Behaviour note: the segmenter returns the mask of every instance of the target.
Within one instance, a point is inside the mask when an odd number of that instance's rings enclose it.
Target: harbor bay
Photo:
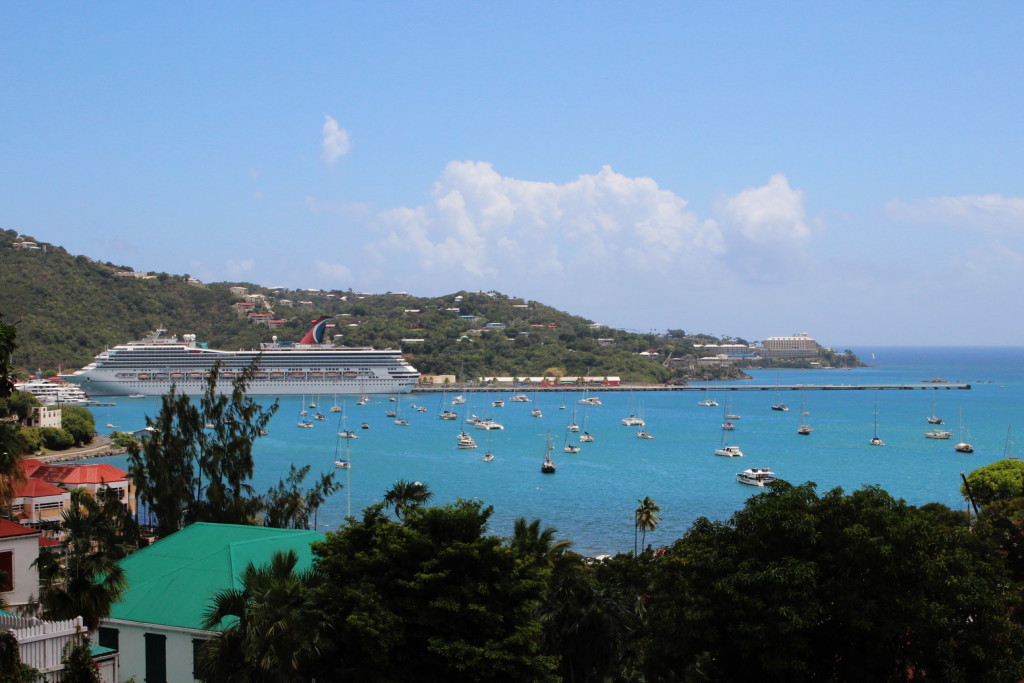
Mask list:
[[[508,536],[515,517],[538,518],[575,542],[579,552],[593,555],[633,549],[633,511],[639,498],[649,496],[658,502],[664,522],[647,540],[655,546],[672,542],[699,516],[725,520],[758,490],[737,484],[735,473],[750,467],[770,467],[780,478],[795,483],[814,481],[821,490],[878,485],[915,506],[936,501],[960,510],[966,506],[959,492],[960,474],[1012,454],[1012,427],[1024,400],[1024,348],[885,347],[854,349],[871,367],[848,370],[753,370],[749,386],[780,387],[780,391],[728,391],[713,383],[687,387],[693,391],[590,391],[602,404],[581,406],[583,391],[525,392],[531,402],[509,402],[523,387],[464,393],[466,404],[450,405],[457,392],[425,393],[373,397],[367,405],[355,406],[356,396],[336,397],[344,407],[345,427],[355,431],[359,439],[338,440],[340,413],[328,413],[335,396],[312,397],[327,418],[310,429],[296,428],[299,412],[311,397],[281,397],[279,410],[256,449],[255,488],[261,493],[286,474],[289,466],[311,464],[313,473],[335,471],[346,488],[333,496],[318,514],[321,531],[338,527],[350,506],[353,515],[375,501],[399,478],[429,483],[436,504],[476,497],[495,507],[490,532]],[[116,398],[116,405],[94,407],[97,425],[115,424],[123,431],[141,428],[159,409],[159,398]],[[971,391],[831,391],[810,386],[878,387],[884,385],[919,385],[939,377],[948,382],[923,386],[939,388],[970,384]],[[575,409],[575,422],[596,437],[577,453],[562,452]],[[925,439],[932,407],[954,434],[951,440]],[[549,433],[558,470],[553,476],[539,472]],[[621,419],[631,414],[642,416],[653,439],[637,439],[637,427],[622,426]],[[472,414],[502,423],[504,430],[478,430],[463,421]],[[456,435],[464,428],[478,441],[477,449],[456,449]],[[743,458],[716,457],[713,451],[724,443],[741,446]],[[969,456],[952,450],[962,431],[976,449]],[[802,405],[814,433],[806,437],[796,434]],[[876,402],[882,447],[870,447]],[[720,429],[726,411],[739,415],[734,432]],[[349,448],[352,469],[335,470],[334,462]],[[438,420],[438,413],[446,408],[459,412],[459,421]],[[384,413],[394,410],[410,425],[400,426]],[[790,411],[770,410],[777,401],[786,401]],[[697,405],[707,395],[719,406]],[[492,462],[481,462],[488,449],[496,455]],[[125,456],[107,459],[124,468]],[[782,391],[783,386],[808,388]],[[491,405],[501,397],[504,407]]]

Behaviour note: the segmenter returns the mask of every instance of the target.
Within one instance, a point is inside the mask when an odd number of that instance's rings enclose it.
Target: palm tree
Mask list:
[[[652,498],[645,496],[642,500],[638,500],[638,507],[635,512],[634,555],[637,554],[636,531],[642,532],[642,540],[641,545],[645,545],[645,539],[647,531],[654,531],[662,519],[657,513],[660,512],[660,508]]]
[[[510,540],[510,547],[518,555],[522,557],[532,557],[547,563],[566,553],[572,545],[572,541],[565,539],[555,539],[556,529],[552,527],[546,527],[541,531],[540,526],[540,520],[536,519],[528,524],[525,518],[521,517],[514,521],[512,538]]]
[[[112,605],[118,601],[128,584],[124,571],[116,560],[126,554],[124,547],[117,541],[119,530],[115,528],[113,516],[105,512],[92,496],[82,490],[72,494],[70,507],[62,513],[62,525],[67,532],[66,539],[58,551],[42,551],[35,562],[41,582],[39,600],[45,617],[54,620],[70,619],[81,615],[88,630],[96,630],[101,619],[109,615]]]
[[[275,553],[268,565],[256,566],[250,563],[240,577],[242,587],[221,590],[212,597],[211,604],[204,614],[203,628],[212,630],[221,628],[220,632],[205,645],[200,656],[200,667],[205,680],[215,680],[227,683],[308,681],[313,677],[308,669],[319,654],[322,640],[319,629],[315,627],[310,590],[321,582],[323,576],[313,568],[296,572],[298,557],[294,550]]]
[[[398,480],[383,497],[385,507],[393,507],[396,515],[400,520],[404,518],[406,512],[427,502],[433,495],[428,486],[418,481],[412,482],[405,480]]]

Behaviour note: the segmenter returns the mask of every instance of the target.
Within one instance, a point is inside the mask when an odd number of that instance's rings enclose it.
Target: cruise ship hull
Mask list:
[[[409,393],[419,380],[419,374],[397,350],[341,347],[309,341],[309,335],[299,344],[281,343],[263,344],[262,350],[240,351],[235,352],[209,349],[195,343],[194,336],[186,334],[184,343],[175,338],[161,339],[158,334],[148,339],[114,347],[99,354],[90,365],[62,378],[81,386],[91,396],[145,395],[156,396],[168,393],[173,385],[183,395],[202,395],[215,367],[219,367],[217,393],[230,393],[235,379],[251,366],[256,366],[246,394],[273,396],[310,394],[349,394],[356,395]]]

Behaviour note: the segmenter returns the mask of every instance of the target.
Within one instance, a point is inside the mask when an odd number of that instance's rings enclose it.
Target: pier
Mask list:
[[[793,391],[873,391],[896,390],[968,390],[972,388],[970,383],[936,382],[923,382],[910,384],[800,384],[778,385],[728,384],[716,385],[659,385],[655,384],[607,386],[603,385],[528,386],[524,385],[510,385],[506,386],[490,385],[419,385],[412,390],[416,393],[466,393],[487,392],[514,393],[581,392],[603,392],[682,391],[700,392],[709,391],[761,391],[770,392]]]

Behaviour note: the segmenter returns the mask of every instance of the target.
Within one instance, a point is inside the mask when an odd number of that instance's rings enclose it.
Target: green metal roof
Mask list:
[[[282,529],[228,524],[196,523],[121,560],[128,580],[128,588],[112,610],[110,618],[197,629],[201,628],[202,616],[215,592],[230,587],[240,587],[238,579],[250,561],[257,565],[268,563],[275,552],[293,549],[300,558],[296,569],[305,569],[312,564],[311,542],[323,539],[323,535],[315,531]]]

